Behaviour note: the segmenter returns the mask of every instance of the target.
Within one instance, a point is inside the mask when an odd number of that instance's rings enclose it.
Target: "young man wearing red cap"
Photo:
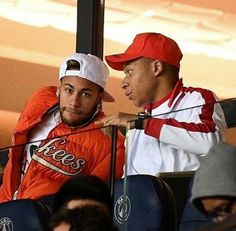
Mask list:
[[[106,60],[110,67],[119,71],[123,70],[125,74],[122,84],[126,96],[133,101],[136,106],[144,108],[144,112],[137,115],[131,115],[123,113],[107,117],[100,121],[105,125],[112,125],[127,126],[128,121],[134,121],[130,123],[131,129],[129,133],[127,144],[128,155],[127,170],[127,175],[142,174],[146,174],[155,175],[160,172],[196,170],[199,166],[199,161],[201,157],[205,156],[211,146],[215,143],[221,140],[226,127],[223,112],[215,96],[211,91],[200,88],[184,87],[179,76],[180,62],[183,54],[175,41],[161,34],[155,33],[142,33],[137,35],[132,43],[124,53],[106,56]]]
[[[27,198],[36,199],[44,197],[48,195],[55,194],[60,187],[68,178],[78,175],[95,175],[104,180],[108,180],[110,175],[111,137],[103,130],[98,128],[94,122],[104,117],[104,114],[101,109],[102,101],[114,101],[113,97],[104,90],[109,73],[107,66],[96,56],[77,53],[73,53],[64,60],[60,68],[59,76],[60,84],[58,88],[53,86],[43,88],[33,95],[26,105],[16,126],[13,136],[13,146],[10,151],[9,156],[9,160],[5,168],[3,178],[3,183],[0,189],[0,202],[16,199],[22,199]],[[120,134],[118,135],[116,177],[119,178],[122,176],[122,170],[124,162],[124,139]]]

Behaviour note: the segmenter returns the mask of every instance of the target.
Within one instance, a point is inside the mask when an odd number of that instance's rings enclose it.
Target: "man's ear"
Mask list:
[[[103,103],[102,105],[103,96],[103,92],[101,92],[103,91],[99,92],[97,99],[97,110],[100,111],[102,110],[102,107]]]
[[[153,66],[152,67],[154,74],[156,77],[160,75],[164,70],[164,66],[163,62],[158,60],[154,60],[152,64]]]
[[[104,92],[102,91],[100,91],[98,95],[98,100],[101,101],[103,100],[104,96]]]

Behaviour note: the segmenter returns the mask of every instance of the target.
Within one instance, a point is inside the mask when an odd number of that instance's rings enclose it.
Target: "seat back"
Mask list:
[[[190,171],[188,172],[175,172],[163,173],[159,174],[159,177],[165,181],[170,187],[173,191],[176,202],[177,208],[177,216],[178,230],[181,231],[194,231],[202,227],[203,228],[207,227],[210,224],[212,224],[212,220],[208,219],[197,210],[191,203],[189,199],[190,199],[192,183],[193,176],[195,172],[194,171]]]
[[[115,183],[114,202],[114,222],[118,227],[120,231],[144,231],[148,230],[157,231],[175,231],[177,227],[176,222],[176,208],[174,198],[172,192],[167,184],[161,180],[154,176],[144,175],[135,175],[131,176],[127,176],[126,181],[127,189],[125,194],[124,191],[124,179],[117,180]]]
[[[177,217],[177,221],[179,221],[181,219],[184,209],[186,201],[187,201],[189,184],[194,172],[190,171],[188,172],[163,172],[158,174],[158,177],[165,181],[168,184],[172,191],[173,192],[176,203]]]
[[[9,150],[4,148],[5,149],[0,149],[0,186],[2,183],[3,171],[6,164],[8,160],[8,154]]]
[[[223,110],[226,121],[228,128],[231,128],[236,127],[236,98],[233,99],[225,100],[221,102],[220,103],[221,106]]]
[[[40,201],[28,199],[20,199],[2,203],[0,205],[0,230],[29,231],[48,231],[48,223],[51,216],[50,209],[46,206]]]
[[[186,231],[193,230],[197,230],[200,228],[206,228],[211,224],[213,224],[213,221],[209,218],[207,218],[194,207],[190,201],[191,192],[192,184],[192,177],[191,179],[188,186],[188,193],[187,198],[183,212],[183,213],[179,222],[179,231]]]

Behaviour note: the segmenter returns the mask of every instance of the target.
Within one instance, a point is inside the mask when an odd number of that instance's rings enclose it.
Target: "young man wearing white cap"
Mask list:
[[[104,180],[108,180],[110,167],[111,143],[111,138],[102,129],[98,129],[94,122],[99,119],[103,118],[104,114],[101,110],[102,100],[110,102],[114,101],[113,97],[104,90],[109,73],[108,69],[104,63],[96,56],[77,53],[73,53],[64,60],[60,68],[59,74],[60,84],[58,88],[50,86],[42,89],[33,95],[26,105],[16,126],[13,136],[13,147],[10,151],[9,160],[5,168],[3,178],[3,183],[0,189],[0,202],[16,199],[30,198],[35,199],[41,198],[56,192],[65,180],[71,177],[79,174],[86,175],[95,175]],[[124,158],[124,140],[122,136],[118,134],[116,175],[117,179],[121,177]]]
[[[116,115],[110,116],[99,121],[105,125],[114,125],[127,126],[128,121],[136,121],[129,124],[133,128],[128,135],[128,149],[127,175],[144,174],[155,175],[160,172],[186,171],[195,170],[199,167],[199,159],[206,154],[210,147],[215,143],[221,140],[226,127],[224,116],[220,105],[216,103],[217,99],[211,91],[200,88],[184,87],[179,76],[180,62],[182,58],[182,53],[177,43],[173,40],[164,35],[157,33],[141,33],[136,36],[132,43],[124,53],[106,56],[106,60],[109,66],[116,70],[123,70],[125,74],[122,84],[126,96],[133,101],[136,106],[144,108],[144,112],[134,115],[125,114],[120,112]]]

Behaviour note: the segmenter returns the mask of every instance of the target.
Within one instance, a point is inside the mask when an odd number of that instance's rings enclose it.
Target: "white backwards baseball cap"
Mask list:
[[[83,78],[89,80],[105,89],[107,78],[108,80],[109,74],[109,70],[107,66],[97,57],[93,55],[89,54],[76,53],[72,53],[64,60],[60,67],[59,74],[59,80],[60,80],[64,77],[69,76],[73,76]],[[80,65],[80,70],[67,70],[67,61],[69,60],[76,60]],[[107,92],[104,89],[104,94],[103,101],[108,102],[113,102],[115,101],[113,97]]]

